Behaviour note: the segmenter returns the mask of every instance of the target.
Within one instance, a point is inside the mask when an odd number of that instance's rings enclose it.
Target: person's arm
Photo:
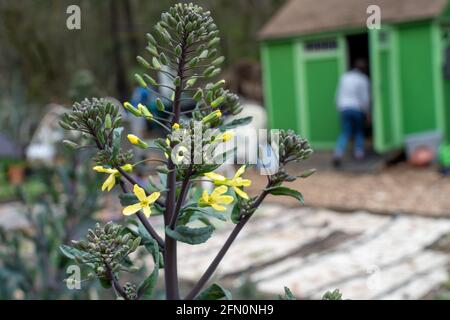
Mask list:
[[[369,77],[365,77],[363,82],[362,83],[362,90],[360,91],[361,97],[362,107],[366,114],[370,114],[370,102],[371,98],[370,91],[370,80],[367,78]]]

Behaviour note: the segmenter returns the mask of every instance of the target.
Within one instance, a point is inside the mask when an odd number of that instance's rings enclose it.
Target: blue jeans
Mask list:
[[[365,125],[365,114],[361,111],[348,109],[348,110],[341,111],[340,115],[341,119],[341,133],[337,141],[335,152],[335,156],[341,158],[344,154],[349,140],[354,139],[354,155],[360,158],[364,156],[364,147],[365,137],[364,133]]]

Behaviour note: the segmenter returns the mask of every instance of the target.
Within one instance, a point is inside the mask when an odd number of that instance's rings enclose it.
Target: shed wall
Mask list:
[[[418,24],[399,25],[399,42],[400,86],[402,101],[402,118],[404,134],[409,134],[432,130],[438,128],[437,117],[436,113],[437,99],[435,92],[433,55],[432,26],[430,23],[422,23]]]
[[[293,61],[294,47],[292,42],[271,42],[263,44],[262,51],[264,78],[265,104],[269,115],[270,127],[276,129],[297,129],[297,114],[298,110],[296,102],[296,88]]]

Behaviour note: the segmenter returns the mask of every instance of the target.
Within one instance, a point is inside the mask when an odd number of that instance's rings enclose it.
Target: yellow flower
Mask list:
[[[180,125],[178,123],[174,123],[172,126],[172,129],[176,130],[180,129]]]
[[[244,173],[246,166],[244,165],[237,171],[233,178],[228,179],[223,176],[213,172],[205,173],[205,176],[213,181],[215,185],[223,185],[228,186],[233,188],[237,195],[244,199],[249,199],[248,194],[238,187],[247,187],[251,185],[251,180],[241,178],[241,175]]]
[[[225,211],[226,207],[222,205],[227,205],[233,202],[233,197],[228,195],[222,195],[227,192],[228,188],[223,185],[214,189],[210,195],[208,193],[206,190],[204,190],[201,197],[198,202],[199,206],[203,207],[210,206],[214,209],[218,211]]]
[[[233,134],[231,131],[227,131],[222,134],[222,135],[219,139],[224,142],[226,142],[233,138],[234,135]]]
[[[127,216],[134,214],[140,210],[144,210],[143,211],[146,217],[148,217],[151,215],[151,210],[150,205],[151,205],[159,198],[160,194],[159,192],[155,192],[147,196],[144,190],[136,184],[135,184],[133,189],[133,193],[135,194],[139,201],[140,202],[128,206],[123,209],[123,214]]]
[[[140,138],[135,135],[131,134],[128,134],[127,137],[130,143],[134,145],[140,147],[138,148],[144,149],[148,148],[148,144],[140,139]]]
[[[116,182],[116,178],[120,177],[120,172],[116,169],[111,168],[107,168],[100,166],[96,166],[92,169],[94,170],[101,173],[108,173],[109,175],[107,179],[105,181],[102,186],[102,191],[105,191],[106,188],[108,192],[114,187]],[[132,172],[133,167],[131,164],[127,164],[123,166],[122,165],[121,169],[127,172]]]

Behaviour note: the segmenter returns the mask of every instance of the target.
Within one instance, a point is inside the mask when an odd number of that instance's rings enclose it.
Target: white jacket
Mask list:
[[[337,106],[340,111],[347,110],[357,110],[362,111],[366,113],[369,111],[370,99],[370,82],[368,77],[362,72],[358,70],[354,69],[347,72],[342,75],[337,89],[336,100]]]

